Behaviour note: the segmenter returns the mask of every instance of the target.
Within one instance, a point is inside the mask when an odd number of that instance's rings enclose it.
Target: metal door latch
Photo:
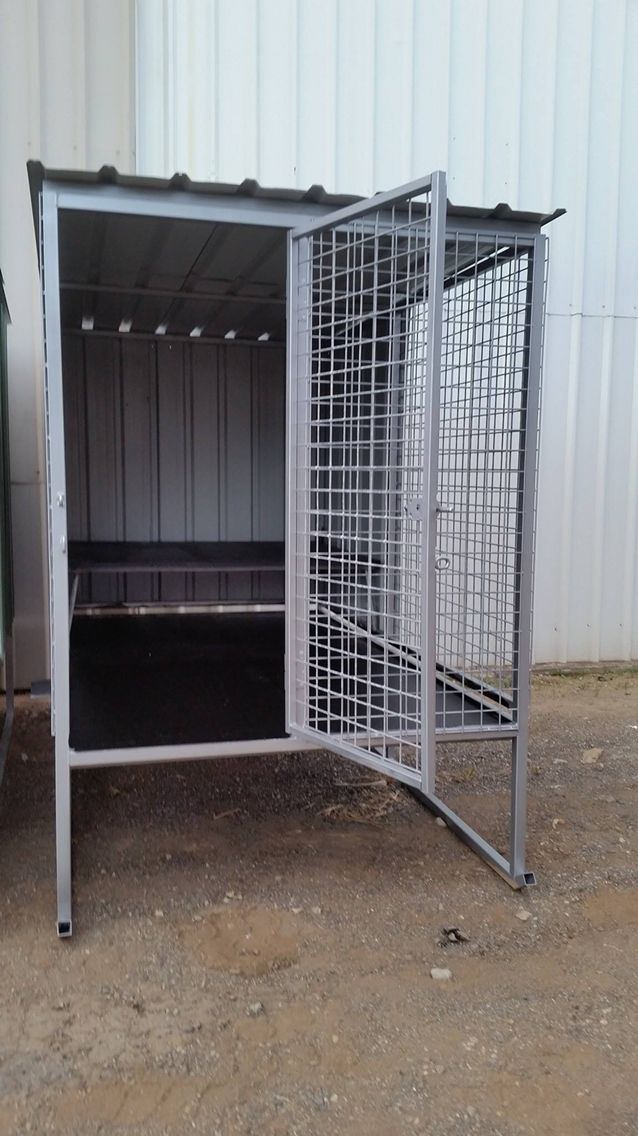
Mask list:
[[[424,511],[423,504],[423,499],[417,498],[407,502],[404,506],[404,512],[413,519],[421,519]]]

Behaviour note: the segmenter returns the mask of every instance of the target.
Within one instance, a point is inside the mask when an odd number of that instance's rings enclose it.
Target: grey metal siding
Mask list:
[[[63,340],[69,538],[81,540],[282,540],[284,536],[284,413],[285,373],[283,348],[212,345],[68,335]],[[126,581],[94,576],[80,594],[80,599],[102,602],[109,600],[142,600],[266,599],[278,596],[282,581],[268,572],[219,577],[170,575],[160,579],[141,576]]]

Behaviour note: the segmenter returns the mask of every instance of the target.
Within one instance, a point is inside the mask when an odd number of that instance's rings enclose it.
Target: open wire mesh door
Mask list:
[[[434,567],[436,520],[437,431],[446,194],[444,175],[438,174],[332,215],[291,235],[289,274],[288,538],[287,545],[287,713],[289,729],[410,783],[425,784],[434,759],[435,636]]]

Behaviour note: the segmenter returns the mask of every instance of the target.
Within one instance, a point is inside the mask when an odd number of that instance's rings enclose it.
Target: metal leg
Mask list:
[[[71,865],[71,773],[69,759],[69,751],[67,742],[58,736],[56,740],[56,775],[55,779],[56,801],[56,856],[57,878],[57,929],[59,937],[69,937],[72,933],[72,888]]]
[[[525,854],[527,811],[527,751],[528,747],[527,724],[520,726],[518,736],[512,739],[511,807],[510,836],[510,863],[512,876],[520,882],[520,886],[536,884],[534,873],[525,871]]]
[[[408,788],[412,795],[436,815],[442,818],[453,832],[503,878],[514,889],[535,885],[536,881],[534,873],[525,871],[526,795],[527,732],[522,730],[517,738],[512,739],[511,806],[510,829],[510,859],[508,860],[492,846],[438,797],[410,786]]]

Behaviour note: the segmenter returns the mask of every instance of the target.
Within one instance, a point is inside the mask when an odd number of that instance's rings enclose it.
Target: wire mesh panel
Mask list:
[[[431,349],[441,336],[435,333],[436,241],[432,192],[421,192],[418,201],[409,196],[382,204],[293,238],[289,354],[290,382],[289,618],[288,671],[290,727],[329,738],[333,747],[372,763],[387,765],[396,776],[419,782],[423,756],[424,689],[424,580],[427,551],[426,500],[433,487],[428,479],[432,383],[429,378],[437,360]]]
[[[437,675],[443,696],[439,700],[437,723],[438,730],[500,729],[515,724],[518,693],[517,673],[522,515],[525,466],[528,349],[532,312],[532,247],[526,239],[447,232],[446,244],[439,430],[439,495],[440,505],[437,566]]]

